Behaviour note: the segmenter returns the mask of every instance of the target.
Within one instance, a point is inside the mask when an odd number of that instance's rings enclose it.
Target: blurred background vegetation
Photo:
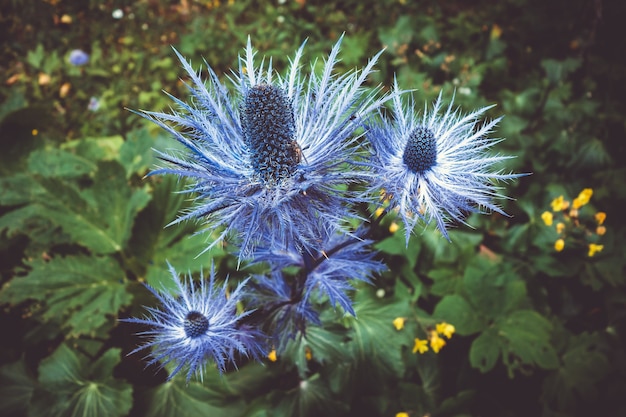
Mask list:
[[[623,208],[626,201],[626,66],[624,62],[626,2],[602,0],[341,1],[47,0],[5,0],[0,8],[0,240],[1,305],[0,410],[2,415],[193,415],[396,415],[404,412],[411,416],[626,416],[626,292]],[[282,70],[298,46],[307,39],[306,58],[321,59],[344,32],[340,71],[360,67],[381,48],[386,48],[370,85],[391,85],[395,76],[403,89],[414,89],[417,102],[430,102],[440,92],[467,111],[495,103],[489,117],[505,116],[496,133],[505,139],[494,151],[515,155],[505,169],[533,174],[507,186],[504,209],[513,216],[471,216],[471,227],[457,227],[449,245],[429,229],[404,248],[403,232],[386,231],[377,247],[391,268],[370,287],[360,287],[356,294],[358,321],[328,317],[322,327],[280,359],[262,365],[248,364],[222,378],[211,373],[203,383],[164,382],[164,372],[144,367],[140,357],[124,356],[136,345],[135,329],[117,323],[119,317],[142,315],[140,305],[153,302],[139,282],[159,283],[167,276],[165,258],[181,271],[199,272],[214,260],[223,274],[238,279],[246,275],[223,247],[198,257],[206,237],[190,237],[197,225],[163,228],[187,202],[170,192],[181,185],[167,179],[141,179],[155,162],[151,149],[172,147],[165,134],[126,109],[165,110],[171,103],[161,90],[186,98],[181,68],[169,46],[174,46],[198,68],[206,60],[225,81],[249,35],[262,56],[272,56],[276,67]],[[443,320],[457,329],[441,352],[412,353],[413,341]],[[68,59],[76,48],[90,55],[86,65],[72,65]],[[400,316],[407,324],[399,330],[391,323]]]

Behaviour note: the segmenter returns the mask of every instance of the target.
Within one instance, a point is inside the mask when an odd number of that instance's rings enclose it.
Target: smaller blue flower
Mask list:
[[[523,175],[503,172],[497,165],[512,157],[490,153],[490,148],[502,139],[490,139],[489,135],[501,118],[480,124],[480,118],[491,106],[482,108],[465,115],[450,105],[441,113],[442,105],[441,93],[431,109],[425,108],[423,115],[419,117],[413,107],[413,100],[406,106],[400,101],[400,94],[393,94],[393,107],[394,121],[384,120],[377,125],[369,127],[368,136],[374,150],[371,166],[373,179],[370,189],[371,196],[378,197],[381,188],[390,199],[390,210],[395,208],[405,225],[407,245],[412,231],[419,219],[427,223],[434,221],[444,237],[448,238],[447,227],[452,222],[463,222],[468,213],[487,210],[505,214],[492,200],[496,198],[505,198],[496,183],[513,179]]]
[[[237,304],[241,299],[245,282],[240,283],[235,290],[227,295],[227,282],[220,288],[215,288],[213,268],[208,285],[202,276],[198,288],[194,283],[190,275],[181,281],[171,265],[170,270],[178,291],[175,295],[165,292],[160,292],[146,285],[161,304],[161,308],[146,307],[151,315],[143,319],[131,318],[122,321],[150,326],[150,330],[139,333],[151,340],[129,353],[131,354],[151,348],[149,365],[160,363],[162,367],[172,362],[175,366],[168,379],[170,379],[183,369],[187,369],[187,381],[195,373],[202,379],[204,367],[209,360],[213,360],[220,372],[224,372],[226,364],[235,362],[236,355],[251,356],[257,359],[265,354],[261,344],[262,334],[241,322],[251,311],[237,314]]]
[[[75,66],[82,66],[88,63],[89,59],[89,55],[85,52],[79,49],[75,49],[70,52],[69,60],[70,64],[74,65]]]
[[[89,111],[96,112],[99,110],[101,104],[98,98],[92,96],[89,101],[87,108]]]

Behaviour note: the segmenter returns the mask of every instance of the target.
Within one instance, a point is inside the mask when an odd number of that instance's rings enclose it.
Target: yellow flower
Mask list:
[[[573,209],[577,209],[587,204],[593,194],[593,190],[590,188],[584,188],[574,200],[573,203]]]
[[[547,211],[543,212],[545,213],[542,213],[541,217],[544,222],[546,226],[551,226],[553,222],[553,216],[551,212]]]
[[[455,327],[449,323],[443,322],[436,325],[436,332],[443,335],[447,338],[450,339],[455,332]]]
[[[400,317],[398,317],[393,320],[393,324],[396,329],[397,330],[399,331],[403,329],[406,321],[406,318]]]
[[[311,349],[307,346],[306,348],[305,346],[305,357],[307,361],[310,361],[312,358],[312,353]]]
[[[428,351],[428,341],[426,340],[422,340],[418,338],[415,338],[415,343],[413,348],[412,353],[416,354],[419,350],[420,355]]]
[[[557,239],[554,245],[555,250],[558,252],[562,251],[564,247],[565,243],[563,239]]]
[[[397,417],[409,417],[409,414],[406,412],[399,412],[394,416]]]
[[[565,227],[564,223],[560,222],[556,224],[556,230],[558,234],[562,233],[565,228]]]
[[[275,349],[272,349],[267,356],[268,359],[272,362],[276,362],[277,360],[277,353]]]
[[[446,345],[446,341],[442,338],[440,338],[436,331],[431,331],[430,334],[430,345],[434,352],[437,353]]]
[[[606,232],[606,227],[604,226],[598,226],[596,229],[596,233],[600,236],[604,235]]]
[[[38,135],[38,133],[39,133],[37,129],[32,129],[31,134],[34,136]]]
[[[593,257],[596,253],[601,252],[603,249],[603,245],[599,245],[591,243],[590,245],[589,243],[589,248],[588,255],[589,257]]]
[[[391,233],[395,233],[399,228],[399,226],[396,222],[392,222],[390,226],[389,225],[389,230]]]
[[[569,201],[565,200],[564,199],[562,195],[553,200],[551,203],[552,209],[555,212],[561,211],[567,209],[569,206]]]
[[[598,212],[594,216],[598,224],[598,225],[602,225],[604,222],[606,218],[606,213],[604,212]]]
[[[384,208],[382,207],[380,207],[376,209],[375,214],[376,217],[380,217],[380,215],[384,212]]]
[[[572,208],[569,213],[569,216],[573,218],[577,218],[578,216],[578,209],[574,208]]]

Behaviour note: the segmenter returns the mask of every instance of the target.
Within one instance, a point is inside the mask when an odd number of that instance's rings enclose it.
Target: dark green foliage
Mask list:
[[[491,1],[289,1],[283,2],[217,1],[32,1],[8,1],[0,7],[0,66],[0,299],[1,307],[0,414],[8,416],[154,416],[220,415],[235,416],[392,416],[401,411],[413,416],[626,416],[626,238],[623,216],[626,170],[626,69],[623,58],[625,4],[618,1],[515,0]],[[369,85],[390,87],[395,75],[401,88],[414,90],[418,107],[442,93],[467,111],[495,103],[488,117],[505,116],[494,135],[507,138],[492,150],[516,156],[502,170],[533,173],[507,186],[504,209],[512,217],[476,215],[450,232],[450,243],[429,227],[406,243],[403,229],[393,231],[393,214],[386,216],[377,230],[375,247],[389,267],[371,286],[358,284],[354,296],[357,318],[345,317],[323,299],[322,325],[291,341],[275,362],[246,363],[221,375],[209,367],[202,382],[176,378],[168,383],[155,366],[146,368],[141,354],[126,356],[138,343],[135,329],[117,319],[144,314],[140,306],[155,304],[140,282],[159,287],[169,282],[166,260],[180,272],[205,273],[212,263],[235,283],[256,270],[239,264],[227,244],[202,253],[217,231],[195,234],[200,226],[190,223],[166,226],[191,204],[177,192],[186,186],[169,177],[143,178],[157,163],[152,148],[171,149],[172,141],[127,109],[161,110],[170,102],[161,89],[183,98],[187,93],[170,44],[199,66],[203,56],[224,80],[250,34],[260,53],[274,56],[273,66],[284,69],[291,54],[306,38],[308,59],[323,55],[345,31],[340,71],[360,66],[379,49],[387,48]],[[426,340],[442,321],[455,325],[456,332],[439,352],[412,353],[416,338]],[[583,188],[593,188],[593,196],[574,218],[568,210],[553,211],[549,203],[561,195],[571,203]],[[73,68],[66,59],[78,47],[90,54],[89,64]],[[596,212],[606,212],[605,235],[597,232]],[[554,214],[554,224],[548,227],[540,217],[546,210]],[[603,250],[589,257],[588,243],[603,245]],[[91,96],[99,99],[99,109],[87,109]],[[121,20],[110,15],[117,6],[125,12]],[[565,238],[563,251],[554,250],[558,238]],[[393,327],[396,318],[404,318],[402,330]],[[557,232],[557,222],[564,222],[565,232]]]

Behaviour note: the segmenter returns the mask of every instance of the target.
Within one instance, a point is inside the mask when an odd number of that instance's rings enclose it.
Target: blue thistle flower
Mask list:
[[[219,371],[223,372],[227,363],[234,363],[236,354],[258,358],[264,354],[260,341],[263,337],[260,333],[241,322],[251,311],[236,315],[237,303],[242,299],[244,282],[240,283],[234,291],[227,295],[227,282],[220,288],[216,288],[214,281],[215,274],[212,267],[209,283],[201,276],[199,289],[195,285],[190,275],[182,280],[170,264],[169,268],[178,291],[175,295],[165,292],[160,292],[147,285],[146,286],[160,302],[161,308],[146,307],[151,315],[143,319],[131,318],[122,321],[150,326],[150,330],[139,333],[151,340],[129,353],[131,354],[151,348],[149,365],[160,362],[162,367],[172,362],[175,366],[168,379],[170,379],[183,369],[187,368],[187,381],[196,373],[202,378],[204,367],[209,360],[213,360]]]
[[[485,107],[465,115],[453,108],[451,103],[441,115],[442,101],[441,93],[430,111],[426,105],[421,118],[414,112],[412,98],[407,106],[403,106],[398,93],[392,96],[394,121],[383,120],[380,124],[371,127],[367,135],[374,149],[374,155],[372,159],[373,177],[372,189],[383,189],[391,199],[389,209],[396,209],[405,225],[407,245],[412,230],[420,219],[428,224],[434,221],[444,237],[449,238],[446,228],[450,222],[463,222],[468,212],[481,212],[485,209],[506,215],[491,199],[503,198],[494,182],[517,178],[523,174],[509,174],[494,169],[494,165],[512,157],[500,155],[489,155],[489,148],[502,140],[487,137],[501,118],[480,124],[479,119],[491,106]]]
[[[272,268],[270,277],[255,276],[255,282],[259,284],[262,296],[257,301],[260,311],[277,310],[274,319],[274,325],[282,331],[273,334],[294,336],[295,331],[304,331],[306,321],[320,325],[318,316],[312,308],[313,295],[320,296],[327,296],[331,305],[337,305],[350,314],[355,315],[350,297],[347,292],[353,289],[350,281],[358,280],[370,283],[373,274],[384,270],[384,265],[373,258],[376,254],[368,248],[372,241],[357,238],[360,233],[348,234],[335,232],[329,234],[316,253],[301,253],[296,249],[280,250],[273,248],[258,248],[255,252],[254,263],[268,262]],[[294,277],[283,274],[283,269],[296,266],[299,272]],[[294,325],[288,328],[283,325],[283,321]]]
[[[208,64],[208,86],[179,53],[175,51],[192,82],[189,87],[194,101],[189,104],[170,96],[180,109],[169,114],[145,111],[140,114],[165,129],[186,148],[185,152],[174,155],[159,152],[160,158],[169,165],[150,174],[172,174],[191,179],[192,185],[187,191],[197,193],[196,206],[173,222],[177,223],[189,219],[202,219],[210,230],[223,225],[224,231],[206,250],[231,233],[238,236],[239,259],[248,257],[259,243],[282,248],[294,247],[305,251],[314,250],[325,237],[319,232],[338,227],[353,215],[346,204],[356,197],[347,192],[345,186],[363,179],[362,170],[352,163],[359,157],[357,129],[387,98],[377,98],[377,88],[368,92],[362,87],[380,54],[376,55],[362,71],[352,71],[339,76],[333,74],[341,39],[332,49],[321,74],[302,77],[300,69],[304,43],[296,52],[286,76],[282,77],[273,70],[271,61],[255,66],[254,53],[249,38],[244,57],[240,57],[240,69],[229,77],[237,91],[233,99]]]
[[[69,59],[70,64],[74,65],[75,66],[82,66],[88,63],[89,59],[89,55],[83,51],[79,49],[75,49],[70,52]]]

